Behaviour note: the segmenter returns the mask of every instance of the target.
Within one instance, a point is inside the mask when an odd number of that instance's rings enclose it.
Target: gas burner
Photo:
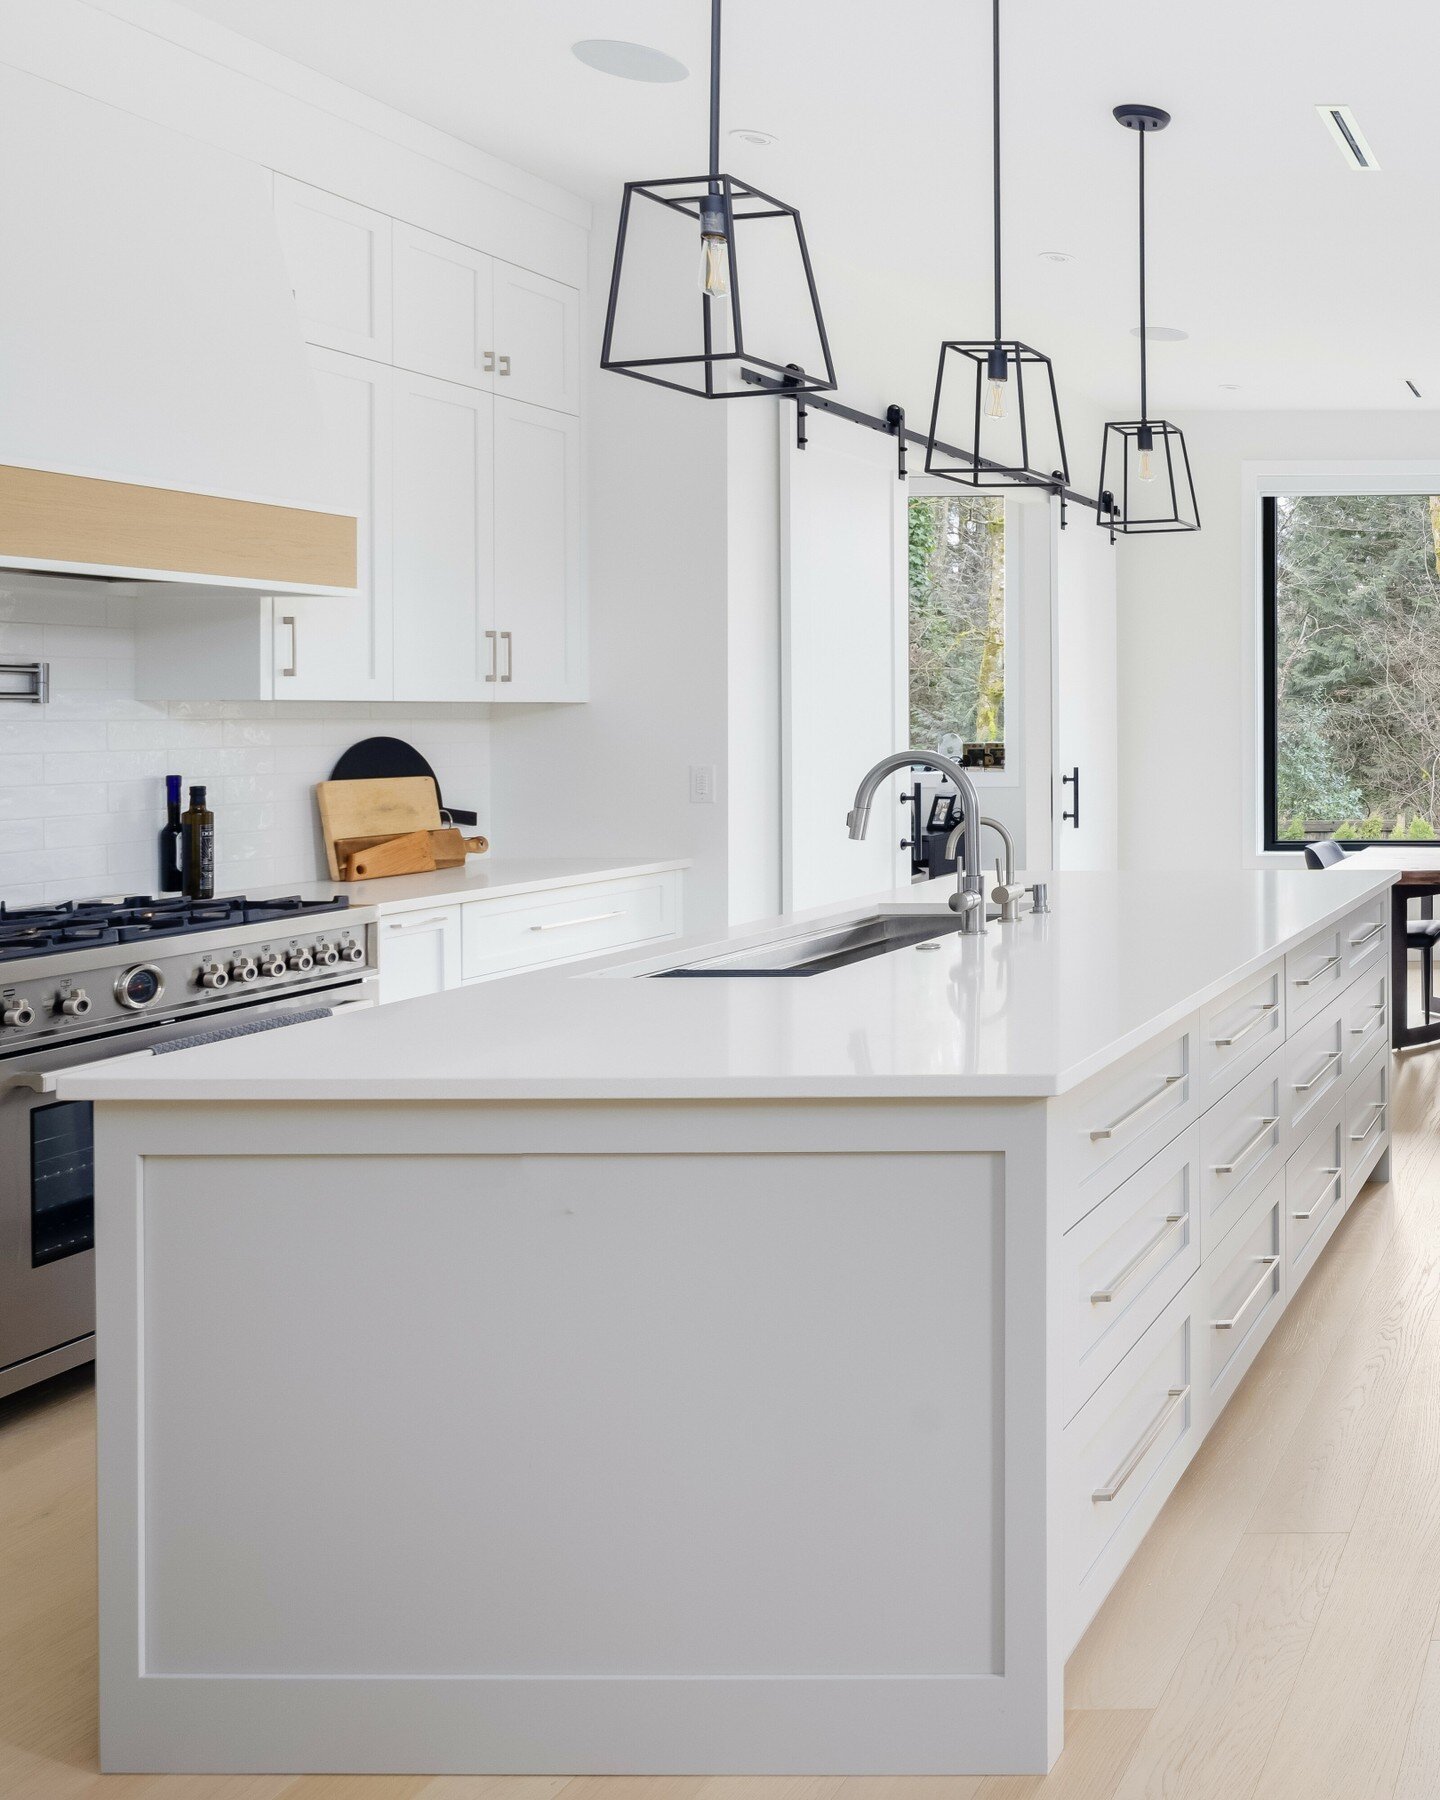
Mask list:
[[[242,896],[195,902],[182,896],[136,896],[15,908],[0,903],[0,963],[112,944],[133,944],[241,926],[303,919],[348,908],[349,898],[341,895],[311,901],[293,895],[255,900]]]

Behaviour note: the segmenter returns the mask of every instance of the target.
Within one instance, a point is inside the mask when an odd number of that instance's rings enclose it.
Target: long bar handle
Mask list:
[[[1331,1065],[1339,1062],[1343,1055],[1343,1051],[1336,1051],[1327,1055],[1323,1060],[1318,1073],[1307,1082],[1303,1083],[1293,1084],[1295,1093],[1308,1093],[1323,1079]]]
[[[1105,1288],[1091,1292],[1090,1298],[1092,1303],[1109,1303],[1145,1262],[1164,1242],[1176,1225],[1185,1222],[1189,1215],[1172,1213],[1166,1216],[1164,1226],[1122,1269]]]
[[[500,677],[501,683],[509,683],[513,681],[514,665],[513,635],[511,631],[507,630],[499,633],[500,642],[505,646],[505,671]]]
[[[1258,1259],[1265,1266],[1260,1279],[1247,1295],[1231,1318],[1211,1321],[1213,1328],[1219,1330],[1228,1330],[1234,1328],[1268,1283],[1280,1262],[1278,1254]]]
[[[295,678],[298,673],[298,627],[296,615],[283,615],[281,619],[282,626],[288,627],[290,634],[290,659],[289,666],[279,671],[281,678]]]
[[[602,913],[576,918],[533,924],[528,928],[533,932],[542,932],[579,926],[611,919],[622,915],[623,909],[615,909]]]
[[[1106,1485],[1092,1492],[1092,1502],[1111,1502],[1116,1498],[1160,1436],[1178,1408],[1187,1400],[1191,1390],[1188,1384],[1183,1387],[1169,1389],[1165,1405],[1122,1464],[1110,1478]]]
[[[382,930],[389,934],[407,931],[419,930],[427,927],[444,926],[449,922],[445,914],[432,915],[416,920],[406,918],[387,920]]]
[[[1297,987],[1304,988],[1319,980],[1340,963],[1341,959],[1338,954],[1328,958],[1321,968],[1309,977],[1295,979],[1292,984]]]
[[[1150,1107],[1164,1097],[1172,1087],[1186,1079],[1183,1073],[1164,1076],[1164,1085],[1132,1108],[1109,1126],[1104,1128],[1092,1129],[1089,1134],[1092,1142],[1109,1139],[1140,1116]]]
[[[1354,937],[1349,940],[1351,947],[1362,947],[1371,942],[1384,932],[1385,924],[1381,922],[1372,925],[1368,931],[1358,937]]]
[[[1240,1043],[1248,1034],[1265,1021],[1266,1017],[1277,1009],[1277,1002],[1261,1003],[1255,1018],[1230,1036],[1211,1039],[1213,1046],[1220,1048],[1228,1048]]]
[[[1363,1039],[1379,1024],[1383,1022],[1387,1003],[1383,1001],[1374,1005],[1369,1010],[1376,1015],[1363,1026],[1351,1028],[1351,1034]]]
[[[1386,1102],[1382,1101],[1372,1104],[1369,1110],[1375,1115],[1362,1132],[1350,1134],[1350,1141],[1356,1143],[1364,1142],[1383,1120]]]
[[[1279,1122],[1278,1115],[1262,1119],[1259,1131],[1248,1141],[1230,1163],[1212,1166],[1213,1172],[1219,1175],[1230,1175],[1236,1172],[1259,1146]]]
[[[1326,1183],[1307,1212],[1292,1212],[1292,1219],[1298,1222],[1307,1222],[1319,1209],[1343,1172],[1341,1168],[1328,1168],[1322,1171],[1327,1177]]]
[[[498,641],[499,635],[496,630],[485,630],[484,637],[490,648],[490,668],[484,679],[486,683],[495,683],[499,680],[498,667]]]

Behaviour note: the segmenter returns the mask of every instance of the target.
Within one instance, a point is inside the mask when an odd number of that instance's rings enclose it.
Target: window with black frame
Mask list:
[[[1268,496],[1262,503],[1264,638],[1264,824],[1266,848],[1279,851],[1329,837],[1353,847],[1395,841],[1429,842],[1440,837],[1440,496],[1405,494]]]

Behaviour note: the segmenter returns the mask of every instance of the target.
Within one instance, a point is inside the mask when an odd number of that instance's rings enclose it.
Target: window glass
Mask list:
[[[969,496],[959,494],[909,499],[910,743],[940,750],[962,760],[965,745],[1003,746],[1005,735],[1005,504],[1003,496]],[[988,760],[980,753],[971,753],[970,762]]]

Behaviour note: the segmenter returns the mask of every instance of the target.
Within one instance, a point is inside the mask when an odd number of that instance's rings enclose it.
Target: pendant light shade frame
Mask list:
[[[1149,417],[1146,258],[1146,138],[1170,124],[1170,114],[1157,106],[1131,103],[1113,108],[1115,120],[1138,137],[1138,191],[1140,415],[1136,420],[1107,422],[1103,432],[1096,525],[1112,535],[1147,535],[1199,530],[1201,525],[1197,497],[1183,431],[1171,422]],[[1149,457],[1150,479],[1141,480],[1142,457]]]
[[[1002,236],[1000,0],[992,0],[992,167],[994,335],[986,340],[946,340],[940,350],[925,463],[926,473],[976,490],[1069,485],[1069,469],[1053,366],[1046,353],[1002,333]],[[1013,389],[1014,424],[989,417],[985,403],[986,386],[998,369],[1005,387]],[[965,437],[946,430],[945,421],[954,416],[969,421]],[[965,454],[960,459],[942,448],[941,435],[954,436]],[[1014,449],[1018,435],[1019,462],[996,452],[999,443]]]
[[[601,352],[601,368],[705,399],[772,397],[776,389],[745,380],[747,370],[780,378],[786,393],[826,392],[838,386],[800,211],[720,169],[721,0],[711,0],[709,170],[703,176],[626,182],[623,192]],[[694,350],[682,354],[616,356],[616,320],[627,290],[626,249],[638,202],[657,206],[695,221],[694,247],[698,251],[703,236],[723,235],[728,272],[727,293],[699,292]],[[744,262],[742,247],[762,220],[770,234],[791,230],[824,374],[805,369],[796,358],[784,356],[782,346],[747,344],[741,299]]]

